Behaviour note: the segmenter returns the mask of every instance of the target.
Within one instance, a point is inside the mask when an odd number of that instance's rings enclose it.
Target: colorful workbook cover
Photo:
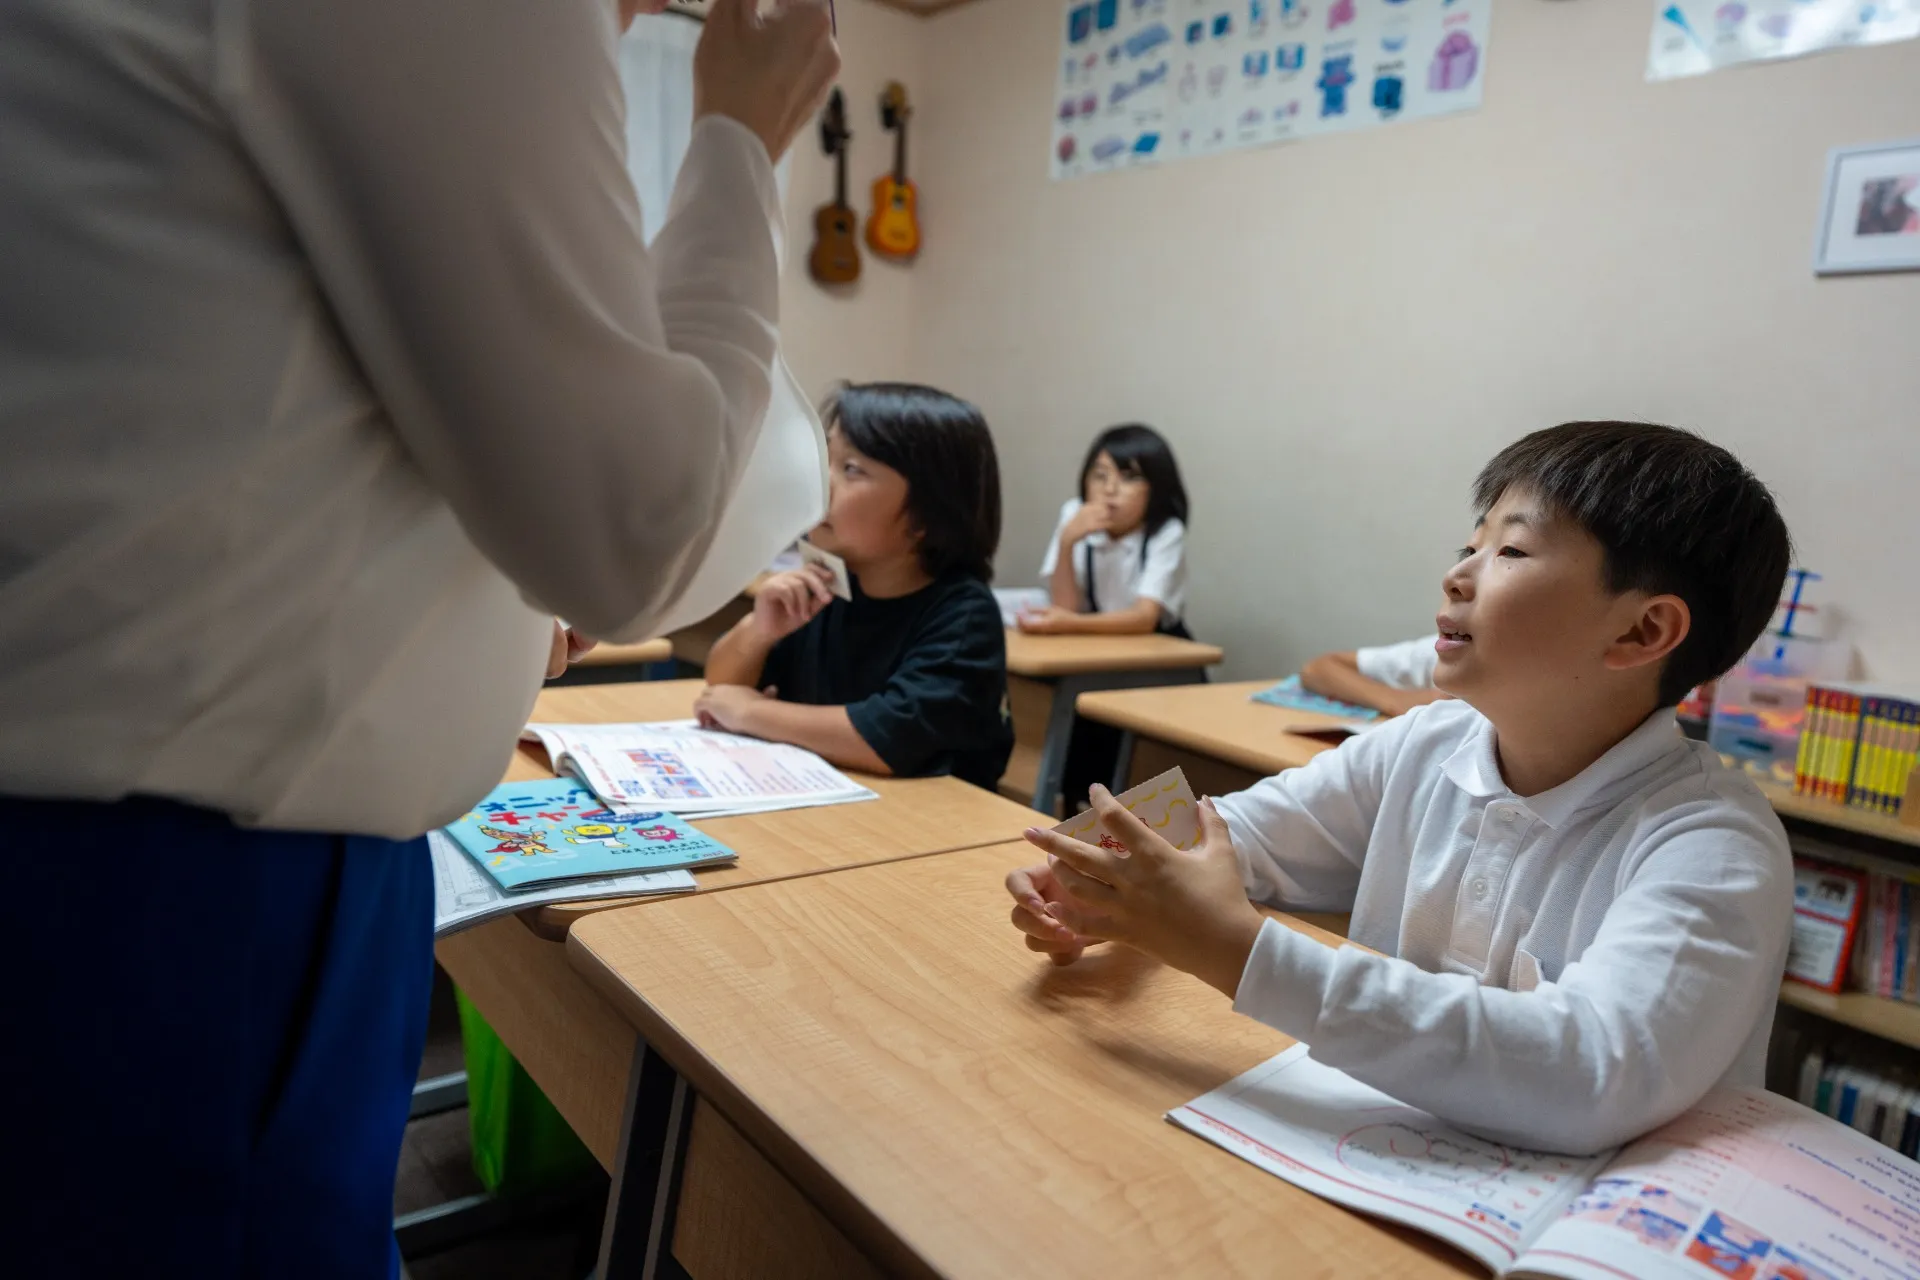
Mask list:
[[[1358,721],[1371,722],[1380,718],[1380,711],[1318,695],[1305,689],[1296,674],[1285,678],[1272,687],[1252,694],[1254,701],[1294,710],[1306,711]]]
[[[502,784],[471,812],[447,828],[447,833],[508,892],[550,885],[560,881],[683,868],[733,860],[735,853],[665,811],[616,816],[585,786],[571,779]]]

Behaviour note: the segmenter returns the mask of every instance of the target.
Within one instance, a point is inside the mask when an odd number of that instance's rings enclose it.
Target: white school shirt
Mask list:
[[[1414,690],[1433,688],[1437,662],[1437,633],[1388,645],[1360,648],[1355,653],[1357,669],[1363,675],[1393,689]]]
[[[1104,532],[1095,532],[1073,545],[1072,566],[1082,603],[1089,602],[1087,567],[1090,550],[1093,570],[1092,598],[1100,613],[1124,610],[1144,596],[1162,605],[1167,623],[1183,618],[1187,589],[1183,522],[1176,518],[1166,521],[1149,540],[1144,525],[1116,541]],[[1081,499],[1067,500],[1043,557],[1040,575],[1043,583],[1049,580],[1057,564],[1061,533],[1084,505]]]
[[[1785,833],[1765,798],[1704,745],[1681,737],[1671,710],[1658,712],[1574,779],[1537,797],[1517,798],[1500,778],[1492,725],[1463,701],[1421,707],[1310,762],[1219,801],[1254,900],[1312,910],[1351,910],[1354,947],[1327,948],[1270,921],[1262,929],[1238,987],[1234,1008],[1309,1044],[1314,1057],[1398,1098],[1498,1141],[1585,1154],[1620,1143],[1677,1116],[1717,1084],[1760,1085],[1792,918],[1792,866]]]
[[[0,6],[0,699],[0,794],[108,800],[145,792],[223,810],[247,824],[408,837],[456,816],[499,780],[539,687],[554,613],[610,640],[643,637],[695,571],[765,416],[777,340],[779,205],[764,146],[739,123],[711,117],[696,126],[667,224],[649,254],[625,161],[613,5],[588,0],[459,8],[362,0],[11,0]]]

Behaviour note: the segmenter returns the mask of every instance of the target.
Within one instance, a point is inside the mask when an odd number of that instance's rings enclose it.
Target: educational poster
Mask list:
[[[1472,109],[1481,103],[1492,0],[1068,0],[1063,11],[1062,51],[1053,135],[1052,174],[1061,179]]]
[[[1647,79],[1662,80],[1697,75],[1743,63],[1795,57],[1826,50],[1920,38],[1920,0],[1656,0]]]

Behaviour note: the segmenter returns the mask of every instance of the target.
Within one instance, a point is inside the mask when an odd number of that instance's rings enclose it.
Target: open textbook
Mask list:
[[[576,725],[529,724],[522,737],[542,744],[556,773],[570,769],[616,813],[662,809],[685,818],[712,817],[872,800],[877,794],[847,777],[818,756],[802,748],[701,728],[692,720],[660,723]]]
[[[1556,1280],[1920,1280],[1920,1164],[1785,1098],[1758,1090],[1718,1090],[1689,1112],[1617,1153],[1578,1158],[1527,1151],[1469,1136],[1311,1059],[1302,1044],[1168,1114],[1170,1121],[1323,1198],[1421,1230],[1453,1244],[1502,1277],[1545,1277]]]
[[[433,831],[428,837],[435,881],[434,925],[436,938],[448,936],[501,916],[536,906],[606,897],[631,897],[691,891],[696,887],[693,876],[684,870],[622,875],[587,881],[571,881],[552,887],[510,893],[500,887],[443,831]]]

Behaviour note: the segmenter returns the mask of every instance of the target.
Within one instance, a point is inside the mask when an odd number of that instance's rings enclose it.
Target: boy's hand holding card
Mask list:
[[[824,550],[803,539],[798,542],[797,547],[803,562],[809,565],[819,565],[833,577],[832,594],[845,602],[852,600],[848,571],[844,560],[833,553]]]
[[[1113,797],[1114,802],[1131,813],[1177,849],[1191,849],[1198,842],[1200,834],[1197,802],[1182,769],[1177,767]],[[1124,851],[1111,836],[1102,831],[1097,810],[1091,808],[1053,827],[1055,832],[1086,843]]]
[[[1247,898],[1226,822],[1210,804],[1199,806],[1178,769],[1117,797],[1096,786],[1091,811],[1048,830],[1030,829],[1026,838],[1049,855],[1047,865],[1014,872],[1006,883],[1018,902],[1012,920],[1028,937],[1029,948],[1050,954],[1057,963],[1070,963],[1091,940],[1123,941],[1199,978],[1232,996],[1264,920]]]

